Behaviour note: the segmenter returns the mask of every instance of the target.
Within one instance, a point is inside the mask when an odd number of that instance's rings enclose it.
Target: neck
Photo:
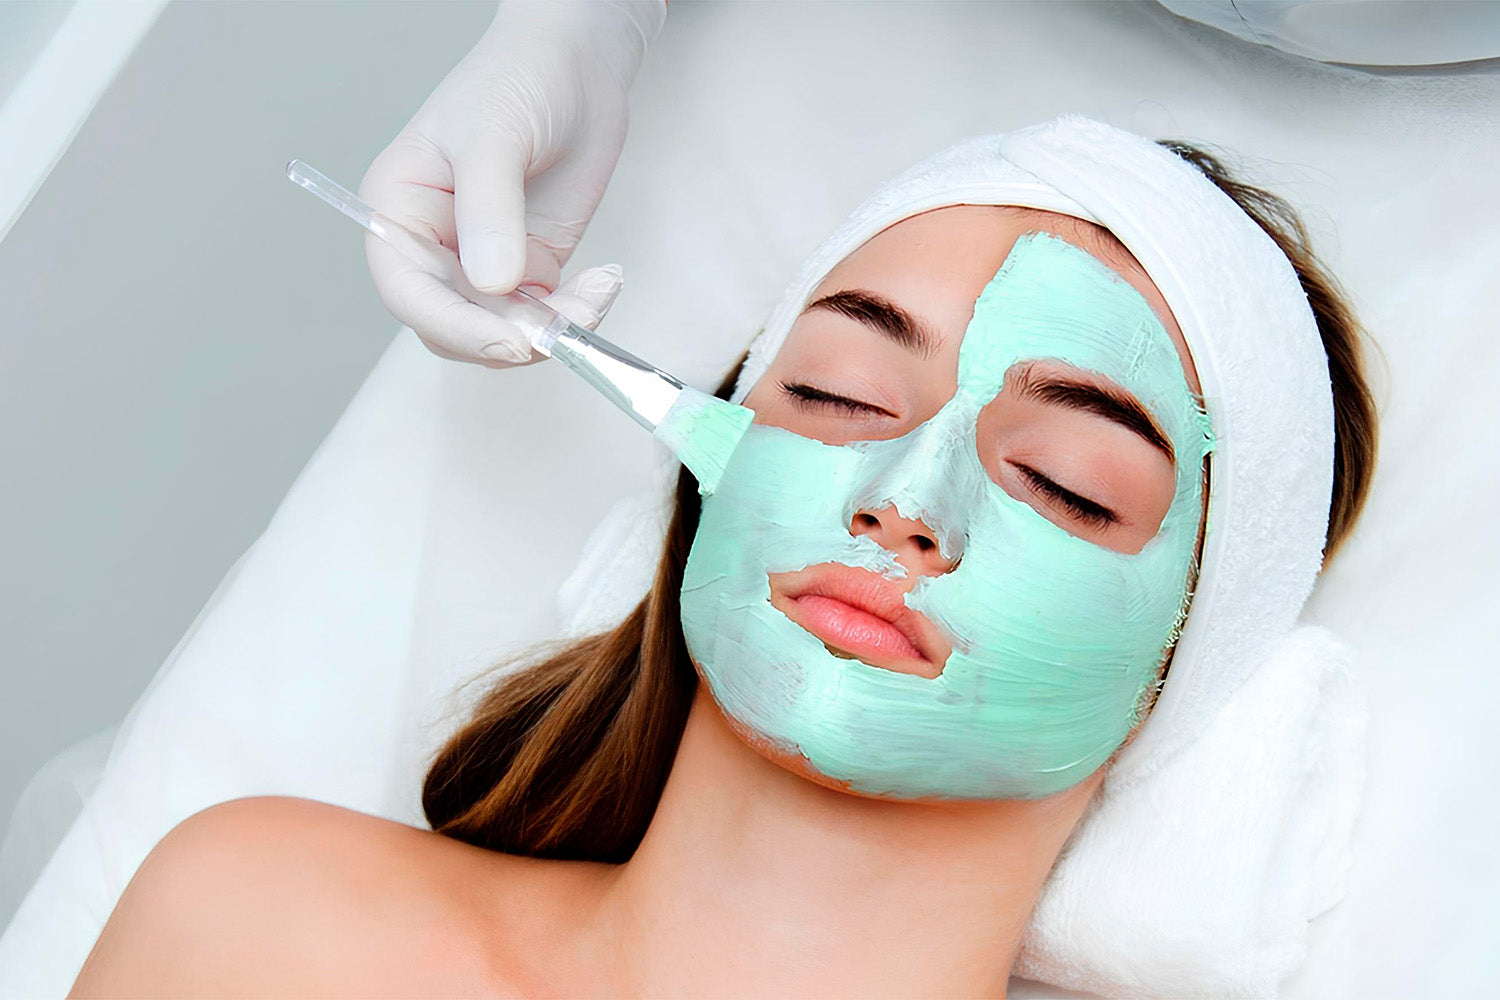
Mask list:
[[[701,683],[670,776],[651,824],[634,857],[605,878],[594,925],[610,958],[603,980],[615,994],[666,996],[722,994],[727,985],[746,995],[949,995],[1004,997],[1011,964],[1043,882],[1092,793],[1099,774],[1064,792],[1041,800],[919,804],[865,798],[820,786],[767,760],[738,740]]]

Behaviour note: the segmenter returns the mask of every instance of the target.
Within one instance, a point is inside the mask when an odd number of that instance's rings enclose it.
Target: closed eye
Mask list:
[[[1011,460],[1012,464],[1031,488],[1063,508],[1083,522],[1103,527],[1119,523],[1119,518],[1114,512],[1096,502],[1071,492],[1030,467]]]
[[[1106,527],[1119,523],[1119,518],[1111,509],[1070,491],[1028,466],[1010,461],[1033,490],[1081,521],[1101,527]],[[880,414],[895,417],[883,408],[822,390],[810,385],[778,380],[778,387],[793,405],[800,409],[808,411],[832,408],[855,414]]]
[[[853,414],[875,414],[896,417],[897,415],[875,405],[824,391],[813,386],[800,383],[790,383],[779,380],[777,384],[782,392],[794,406],[805,411],[826,410],[831,407]]]

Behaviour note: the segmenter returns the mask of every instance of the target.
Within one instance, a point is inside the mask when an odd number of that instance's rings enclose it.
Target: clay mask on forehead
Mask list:
[[[1142,691],[1154,678],[1182,620],[1201,509],[1201,468],[1211,440],[1206,416],[1190,392],[1174,344],[1149,305],[1133,287],[1093,257],[1059,238],[1036,232],[1021,237],[978,298],[960,346],[957,392],[932,418],[899,438],[832,445],[754,423],[733,455],[717,491],[706,497],[681,588],[681,611],[686,645],[722,711],[750,732],[857,792],[893,798],[1005,799],[1042,797],[1066,789],[1089,775],[1125,740]],[[1111,378],[1141,400],[1169,438],[1175,453],[1175,495],[1157,534],[1133,555],[1075,538],[992,480],[978,454],[977,419],[1018,361],[1055,359]],[[901,579],[907,573],[888,549],[849,528],[857,510],[889,507],[930,527],[953,570],[920,579],[904,600],[944,632],[954,649],[936,678],[900,673],[836,655],[771,604],[769,574],[835,561]]]

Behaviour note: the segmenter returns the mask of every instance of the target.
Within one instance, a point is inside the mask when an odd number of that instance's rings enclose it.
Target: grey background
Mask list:
[[[0,817],[7,825],[24,782],[52,755],[122,718],[235,560],[259,535],[293,480],[346,405],[399,325],[382,308],[365,268],[360,231],[284,179],[285,160],[299,156],[353,188],[370,162],[486,28],[496,5],[483,3],[176,3],[168,5],[0,248],[0,656]],[[42,30],[68,6],[17,8],[25,24]]]

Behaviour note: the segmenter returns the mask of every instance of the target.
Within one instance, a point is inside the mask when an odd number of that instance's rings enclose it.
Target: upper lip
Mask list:
[[[837,563],[826,563],[789,573],[773,575],[773,589],[792,599],[813,595],[835,599],[888,621],[905,636],[925,659],[941,669],[951,651],[951,645],[927,617],[904,603],[904,596],[911,587],[903,588],[875,572]],[[778,588],[775,575],[782,578]]]

